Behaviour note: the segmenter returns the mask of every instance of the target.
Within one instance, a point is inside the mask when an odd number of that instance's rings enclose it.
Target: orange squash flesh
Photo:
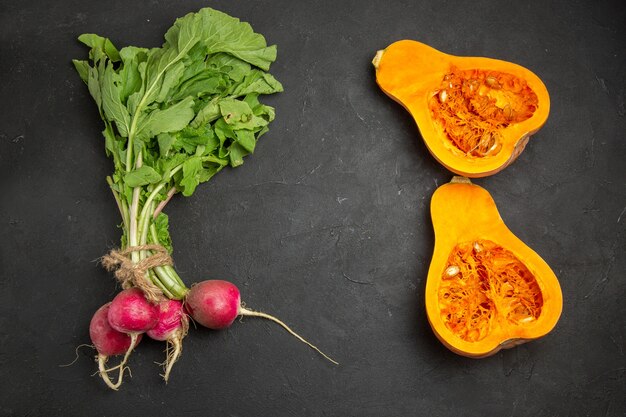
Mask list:
[[[529,137],[541,128],[546,122],[550,107],[549,94],[543,82],[531,71],[514,63],[483,57],[463,57],[446,54],[417,41],[403,40],[394,43],[377,53],[373,61],[378,85],[385,93],[398,102],[413,116],[429,151],[443,165],[452,172],[467,177],[483,177],[497,173],[515,160],[526,146]],[[467,146],[458,146],[454,139],[467,140],[472,134],[476,140]],[[470,109],[460,109],[458,105],[450,106],[452,98],[459,104]],[[463,89],[466,94],[463,98],[453,92],[459,93]],[[455,126],[450,127],[450,122],[455,122]]]
[[[460,355],[478,358],[491,355],[503,348],[508,348],[546,335],[556,325],[562,310],[562,296],[558,279],[544,260],[510,231],[502,220],[493,199],[485,189],[473,184],[466,178],[455,177],[452,182],[439,187],[431,199],[431,214],[435,235],[435,245],[426,283],[426,310],[429,322],[438,339],[451,350]]]

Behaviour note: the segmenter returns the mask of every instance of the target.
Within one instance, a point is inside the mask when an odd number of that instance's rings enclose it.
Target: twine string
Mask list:
[[[122,250],[117,249],[113,249],[107,254],[102,257],[101,262],[103,266],[107,271],[114,272],[116,278],[124,290],[133,287],[138,287],[144,292],[146,299],[154,303],[162,301],[165,297],[161,289],[152,282],[147,276],[147,272],[151,269],[160,266],[173,265],[173,261],[166,248],[157,244],[145,244],[126,248]],[[130,253],[140,251],[151,251],[153,254],[135,263],[130,257]]]

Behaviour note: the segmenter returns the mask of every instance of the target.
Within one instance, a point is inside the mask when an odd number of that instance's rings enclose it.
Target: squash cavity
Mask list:
[[[496,327],[524,325],[540,318],[543,301],[542,293],[533,274],[512,252],[489,240],[479,239],[475,241],[457,244],[450,254],[439,285],[439,306],[441,318],[450,331],[465,341],[474,342],[482,340]]]

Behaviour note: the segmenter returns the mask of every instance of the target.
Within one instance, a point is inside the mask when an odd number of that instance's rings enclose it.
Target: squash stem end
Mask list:
[[[375,69],[378,69],[380,62],[384,53],[384,50],[378,50],[376,53],[375,57],[373,58],[372,63]]]

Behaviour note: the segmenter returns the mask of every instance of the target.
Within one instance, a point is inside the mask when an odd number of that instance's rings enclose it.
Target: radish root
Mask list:
[[[288,326],[283,322],[277,318],[268,314],[261,312],[250,310],[242,306],[240,306],[238,311],[239,315],[244,316],[261,317],[272,321],[278,324],[284,328],[288,332],[293,336],[310,347],[316,351],[326,359],[336,365],[340,364],[334,360],[321,351],[320,349],[303,338],[295,332]]]
[[[72,365],[79,359],[79,355],[78,352],[80,348],[85,347],[89,347],[93,349],[95,348],[95,346],[90,344],[80,344],[82,345],[78,345],[75,350],[75,355],[76,355],[74,360],[67,364],[62,364],[57,366],[62,367],[68,367]]]
[[[108,359],[108,356],[100,354],[97,355],[97,359],[99,367],[99,373],[101,377],[108,387],[116,391],[118,390],[121,385],[123,381],[123,375],[126,368],[125,366],[132,351],[136,347],[138,339],[138,335],[133,333],[134,334],[130,334],[131,338],[131,343],[123,358],[122,362],[118,365],[112,368],[106,368],[105,365]],[[119,369],[117,382],[115,383],[112,382],[108,374],[108,373],[118,369]]]
[[[182,352],[182,337],[175,337],[167,341],[166,355],[166,359],[164,365],[165,372],[162,376],[165,382],[168,382],[171,371],[174,364],[179,358]]]
[[[167,383],[174,363],[179,359],[182,352],[182,342],[188,333],[189,327],[189,315],[183,314],[181,318],[181,326],[174,335],[174,336],[167,340],[166,355],[166,359],[163,364],[165,372],[162,376],[165,382]]]

